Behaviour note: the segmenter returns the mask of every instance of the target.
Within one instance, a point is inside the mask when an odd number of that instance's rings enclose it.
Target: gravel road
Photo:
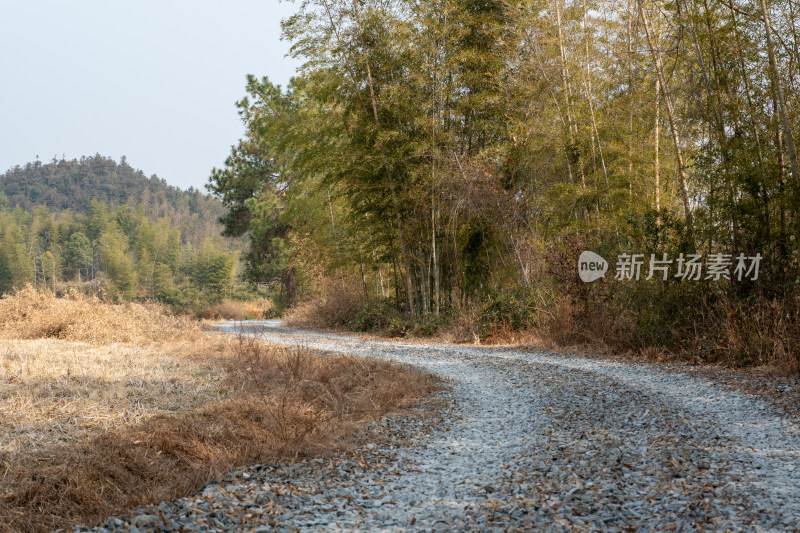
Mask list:
[[[451,386],[442,399],[447,406],[436,420],[407,417],[379,422],[371,430],[387,437],[366,445],[360,453],[332,461],[313,460],[292,465],[259,465],[231,475],[223,483],[210,485],[198,496],[143,509],[126,519],[110,518],[105,529],[184,530],[326,531],[331,530],[389,531],[516,530],[569,531],[800,531],[800,428],[765,402],[717,387],[708,381],[655,366],[514,349],[390,342],[288,329],[275,320],[225,324],[221,329],[256,335],[273,342],[398,361],[415,365],[444,378]]]

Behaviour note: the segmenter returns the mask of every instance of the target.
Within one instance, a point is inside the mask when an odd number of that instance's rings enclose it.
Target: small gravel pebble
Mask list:
[[[708,380],[659,369],[657,365],[623,363],[576,356],[508,349],[398,343],[300,331],[282,327],[276,320],[226,324],[222,329],[256,335],[273,342],[398,361],[428,370],[449,381],[450,388],[428,401],[437,406],[437,416],[401,416],[376,422],[364,431],[370,442],[336,458],[306,460],[294,464],[258,465],[228,475],[222,483],[208,485],[195,496],[135,510],[128,518],[111,517],[95,531],[428,531],[800,531],[800,431],[797,425],[765,402],[716,386]]]

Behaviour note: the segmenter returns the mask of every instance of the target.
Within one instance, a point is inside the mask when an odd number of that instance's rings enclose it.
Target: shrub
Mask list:
[[[404,334],[408,330],[408,325],[404,317],[392,300],[370,300],[359,309],[354,316],[348,323],[348,328],[354,331],[369,332],[385,332],[393,336],[399,336]]]
[[[427,314],[429,315],[424,316],[418,321],[414,332],[421,336],[432,336],[438,333],[443,326],[447,324],[447,318],[443,315]]]
[[[327,328],[346,327],[354,318],[365,303],[364,297],[357,283],[343,279],[334,282],[322,291],[320,295],[310,297],[287,311],[283,318],[287,324],[294,327]]]

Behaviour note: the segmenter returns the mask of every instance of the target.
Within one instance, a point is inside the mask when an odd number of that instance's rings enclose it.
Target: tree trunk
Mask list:
[[[629,196],[629,201],[632,201],[633,195],[633,118],[634,113],[633,109],[634,95],[633,56],[633,50],[632,21],[633,17],[632,8],[632,0],[628,0],[627,7],[627,46],[628,68],[628,132],[627,155],[627,169]]]
[[[793,134],[789,120],[783,90],[780,81],[779,72],[773,44],[768,10],[766,4],[766,0],[760,0],[765,30],[767,48],[771,72],[772,88],[779,104],[780,111],[791,172],[795,185],[800,185],[800,179],[798,172]]]
[[[551,83],[543,64],[540,55],[536,53],[537,63],[542,74],[542,78],[550,89],[550,93],[554,103],[559,112],[559,118],[566,132],[565,145],[569,143],[571,138],[571,124],[569,120],[568,111],[563,109],[558,99],[558,95],[556,91],[553,83]],[[569,182],[572,186],[574,184],[574,180],[570,158],[570,154],[568,150],[565,150],[565,159]],[[565,119],[565,113],[567,116]]]
[[[395,186],[391,170],[385,160],[384,165],[390,185],[390,192],[395,212],[395,219],[397,226],[402,259],[404,264],[406,288],[409,311],[408,309],[409,316],[414,316],[415,312],[414,295],[414,290],[412,281],[411,264],[404,233],[404,227],[400,213]],[[360,39],[362,54],[365,63],[373,116],[376,125],[376,129],[380,130],[380,125],[377,104],[377,100],[375,95],[369,59],[367,53],[360,16],[358,0],[353,0],[354,12]]]
[[[657,224],[661,222],[659,213],[661,208],[660,201],[660,191],[661,187],[660,180],[660,82],[656,78],[655,85],[654,114],[654,205],[657,216]]]
[[[569,79],[569,72],[567,64],[562,28],[561,11],[561,0],[555,0],[556,6],[558,38],[559,47],[562,66],[561,70],[564,87],[564,94],[565,106],[571,137],[570,144],[571,155],[575,155],[575,151],[577,151],[578,135],[577,125],[572,108],[571,85]],[[580,162],[580,156],[578,155],[575,162],[579,170],[581,181],[581,186],[585,188],[585,177],[582,166]],[[585,211],[583,215],[585,219]]]
[[[788,248],[787,241],[786,211],[784,206],[786,186],[785,179],[785,163],[783,151],[783,141],[782,130],[775,118],[775,141],[777,153],[778,173],[779,189],[782,201],[780,214],[781,234],[781,253],[785,256]],[[773,99],[773,115],[777,118],[777,102]]]
[[[640,14],[643,20],[649,48],[655,64],[657,74],[662,91],[667,110],[671,133],[676,153],[676,160],[684,208],[686,226],[689,240],[693,242],[693,223],[685,167],[680,146],[680,138],[677,127],[674,110],[668,87],[665,81],[661,59],[653,45],[651,31],[649,23],[643,7],[643,0],[637,0]]]
[[[428,310],[429,295],[428,286],[428,279],[429,277],[425,263],[423,250],[420,246],[418,250],[420,286],[422,314],[427,316]]]
[[[365,300],[369,300],[369,295],[368,288],[367,284],[362,251],[359,245],[359,264],[361,276],[362,286],[364,294]]]
[[[594,151],[594,143],[596,142],[607,193],[610,207],[612,212],[614,208],[613,203],[613,199],[611,196],[610,185],[597,124],[593,102],[593,89],[591,71],[591,58],[589,42],[588,23],[588,13],[586,0],[583,0],[583,19],[585,43],[586,65],[586,91],[592,125],[592,145]]]
[[[746,95],[747,115],[756,142],[758,161],[765,206],[765,218],[768,231],[770,224],[769,207],[767,197],[767,177],[761,140],[758,126],[755,120],[755,107],[752,100],[752,93],[749,78],[744,59],[735,8],[733,4],[733,0],[729,0],[728,5],[730,9],[732,23],[736,46],[736,52]],[[779,249],[781,256],[785,256],[786,244],[785,206],[779,201],[780,238]],[[780,198],[783,199],[783,170],[779,165]],[[779,161],[782,157],[782,149],[778,147]]]
[[[438,249],[438,245],[436,237],[436,209],[432,202],[431,216],[432,220],[431,223],[432,230],[431,232],[432,240],[431,244],[432,248],[432,261],[434,289],[433,290],[433,297],[434,313],[438,316],[440,312],[440,273]]]
[[[529,277],[528,270],[522,259],[516,242],[513,237],[513,228],[509,233],[509,239],[515,254],[515,256],[518,262],[525,286],[526,288],[530,288],[530,282]]]
[[[372,263],[376,300],[381,297],[379,281],[379,272],[380,270],[376,260],[376,255],[374,249],[372,251]]]

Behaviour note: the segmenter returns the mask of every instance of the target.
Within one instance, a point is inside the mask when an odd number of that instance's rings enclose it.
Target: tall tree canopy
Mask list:
[[[795,6],[784,0],[679,1],[660,4],[651,0],[437,0],[422,3],[403,0],[303,0],[283,26],[294,56],[305,62],[286,90],[251,76],[239,108],[247,132],[222,169],[213,172],[210,187],[230,210],[224,220],[229,234],[251,233],[250,267],[253,279],[286,281],[288,271],[303,280],[315,273],[355,272],[368,296],[395,297],[407,314],[418,317],[511,290],[528,289],[553,269],[541,260],[553,243],[579,242],[610,253],[634,248],[641,253],[762,253],[766,271],[761,282],[734,289],[780,291],[797,282],[800,188],[795,153],[798,83],[800,73]]]

